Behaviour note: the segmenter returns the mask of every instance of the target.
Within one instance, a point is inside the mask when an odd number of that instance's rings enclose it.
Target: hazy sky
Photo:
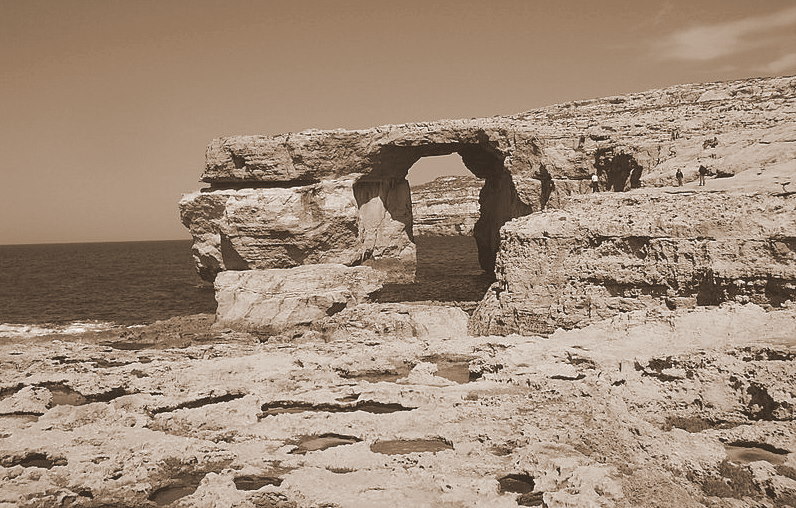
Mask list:
[[[682,83],[796,73],[796,2],[790,0],[757,1],[715,0],[684,1],[568,0],[360,0],[209,1],[145,0],[0,0],[0,243],[133,240],[188,238],[178,219],[176,204],[181,194],[198,188],[206,144],[214,137],[238,134],[269,134],[313,128],[360,128],[381,124],[514,113],[557,102],[624,93]]]

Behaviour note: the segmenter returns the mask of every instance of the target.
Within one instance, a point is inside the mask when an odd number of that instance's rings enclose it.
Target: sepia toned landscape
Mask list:
[[[132,327],[59,329],[2,338],[0,381],[0,503],[4,506],[297,506],[718,506],[796,506],[796,429],[794,425],[796,341],[796,77],[777,77],[688,85],[551,106],[511,116],[386,126],[356,131],[307,131],[293,134],[223,138],[209,143],[203,190],[185,195],[178,205],[183,222],[192,234],[195,267],[215,288],[217,313],[183,316]],[[438,235],[475,236],[471,251],[488,278],[426,299],[414,279],[425,270],[420,250]],[[445,177],[411,190],[405,174],[419,158],[457,152],[474,177]],[[452,243],[437,248],[437,257],[452,257],[467,249]],[[698,184],[697,168],[704,163],[712,170],[704,187]],[[600,192],[592,192],[590,174],[598,174]],[[674,177],[679,167],[685,175],[682,187]]]
[[[781,508],[796,507],[796,10],[793,0],[663,0],[655,2],[564,0],[302,0],[0,0],[0,508]]]

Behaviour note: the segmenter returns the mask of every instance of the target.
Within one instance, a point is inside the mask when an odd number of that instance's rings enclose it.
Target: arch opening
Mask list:
[[[499,230],[504,223],[512,218],[530,213],[530,208],[519,198],[510,174],[504,165],[505,156],[487,143],[434,143],[414,146],[386,145],[372,163],[373,171],[359,178],[353,188],[360,214],[360,236],[364,245],[362,263],[383,271],[387,283],[402,285],[398,288],[387,284],[380,299],[384,301],[438,300],[443,301],[480,300],[494,276],[495,257],[499,246]],[[411,188],[407,178],[410,168],[422,158],[452,155],[461,162],[453,173],[458,176],[464,174],[462,166],[481,182],[473,224],[456,224],[441,238],[422,227],[415,228]],[[442,182],[436,188],[441,200],[456,194],[452,181]],[[420,163],[420,171],[428,164]]]

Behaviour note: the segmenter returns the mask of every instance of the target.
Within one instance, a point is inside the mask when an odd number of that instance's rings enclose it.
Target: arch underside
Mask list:
[[[506,157],[487,143],[431,143],[406,146],[386,145],[373,156],[371,172],[359,178],[352,186],[359,211],[359,234],[364,247],[361,263],[383,271],[387,281],[403,282],[415,279],[416,251],[414,241],[411,190],[406,177],[410,168],[422,157],[447,155],[458,152],[468,170],[484,181],[479,197],[480,216],[474,229],[480,265],[485,271],[493,272],[498,248],[500,227],[510,219],[531,213],[531,208],[520,199],[511,176],[504,163]]]

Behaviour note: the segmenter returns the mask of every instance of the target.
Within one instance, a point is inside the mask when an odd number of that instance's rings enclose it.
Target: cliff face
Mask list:
[[[501,334],[511,332],[529,334],[550,333],[558,327],[574,328],[627,311],[715,305],[729,301],[777,306],[788,300],[796,300],[796,196],[790,192],[773,195],[736,192],[706,192],[645,190],[626,194],[604,193],[573,198],[562,209],[543,212],[513,221],[503,227],[496,271],[497,280],[474,314],[471,326],[476,334]]]
[[[444,176],[424,184],[411,188],[413,209],[414,227],[414,236],[468,236],[473,234],[474,227],[479,217],[479,194],[484,182],[474,177]]]

